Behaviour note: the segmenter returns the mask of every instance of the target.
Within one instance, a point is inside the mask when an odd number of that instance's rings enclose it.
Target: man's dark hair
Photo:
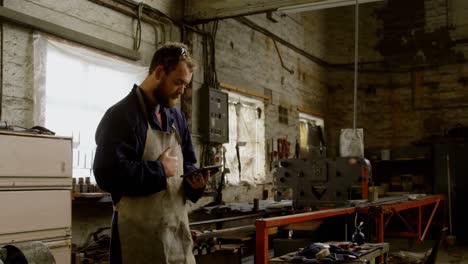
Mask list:
[[[191,55],[188,50],[188,48],[185,44],[176,42],[171,42],[165,44],[157,50],[153,56],[150,66],[149,70],[149,74],[153,73],[157,66],[161,65],[165,73],[168,74],[176,68],[177,64],[181,61],[185,61],[192,72],[196,67],[196,63]]]

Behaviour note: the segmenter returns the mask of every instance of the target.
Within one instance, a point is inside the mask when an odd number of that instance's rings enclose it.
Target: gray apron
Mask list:
[[[182,179],[178,176],[183,174],[183,157],[178,134],[173,125],[171,133],[155,130],[148,124],[147,136],[142,160],[157,160],[169,146],[172,150],[170,155],[179,157],[179,166],[176,176],[167,178],[167,189],[157,193],[144,196],[124,196],[115,207],[118,212],[118,226],[123,264],[143,264],[147,263],[190,264],[195,263],[195,259],[192,253],[193,244],[190,231]],[[142,109],[146,115],[146,108],[140,90],[136,90]]]

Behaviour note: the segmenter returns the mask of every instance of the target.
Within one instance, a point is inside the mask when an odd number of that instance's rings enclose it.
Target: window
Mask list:
[[[322,127],[322,131],[324,128],[324,119],[320,117],[315,116],[308,114],[303,113],[299,113],[299,121],[305,123],[309,123]]]
[[[241,183],[253,184],[263,183],[265,179],[265,146],[264,111],[264,105],[262,101],[254,99],[235,93],[229,92],[229,143],[225,144],[226,150],[226,165],[229,169],[230,173],[226,174],[226,184],[237,185]]]
[[[134,83],[139,83],[147,75],[147,68],[130,63],[92,50],[67,43],[40,35],[35,35],[34,51],[35,55],[35,92],[36,102],[42,102],[35,108],[35,123],[42,124],[59,135],[73,137],[73,177],[90,177],[94,180],[92,172],[92,167],[95,149],[95,143],[94,136],[96,128],[106,110],[129,93]]]

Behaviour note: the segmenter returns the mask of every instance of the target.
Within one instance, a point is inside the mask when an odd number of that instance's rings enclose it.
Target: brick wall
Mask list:
[[[216,36],[216,68],[218,81],[250,90],[262,94],[271,95],[273,100],[265,102],[265,122],[266,140],[288,137],[289,141],[295,143],[299,131],[297,107],[305,107],[319,113],[325,113],[326,106],[327,87],[325,83],[326,71],[315,63],[280,43],[277,45],[285,66],[294,71],[292,74],[282,67],[272,39],[250,28],[234,19],[219,20]],[[265,14],[246,17],[251,21],[317,57],[325,57],[324,43],[319,43],[320,35],[325,34],[322,19],[295,14],[284,16],[274,15],[279,22],[275,23],[267,19]],[[225,201],[250,201],[254,198],[261,197],[262,190],[271,190],[271,184],[266,184],[255,187],[249,186],[230,187],[223,190],[223,197]],[[194,90],[192,130],[195,135],[194,140],[198,146],[200,142],[197,110],[202,101],[196,95],[202,84],[203,78],[198,78],[193,85]],[[278,120],[278,109],[279,105],[289,109],[289,124],[280,124]],[[195,36],[193,43],[197,43],[195,52],[201,56],[201,36]],[[267,182],[271,182],[271,175],[268,164],[266,164]],[[211,24],[205,27],[210,28]],[[316,31],[316,35],[311,33]]]
[[[363,65],[359,76],[358,109],[358,127],[363,127],[365,131],[365,146],[370,148],[377,147],[389,147],[409,145],[432,136],[443,135],[446,129],[458,123],[468,126],[468,93],[463,78],[468,76],[467,70],[468,66],[462,59],[466,54],[466,44],[457,44],[442,50],[441,46],[445,45],[441,40],[449,36],[452,41],[468,38],[468,18],[460,14],[468,8],[467,1],[450,1],[448,23],[450,27],[447,32],[447,8],[444,1],[436,0],[424,0],[422,36],[427,41],[422,43],[416,37],[414,42],[424,55],[425,62],[415,59],[415,53],[396,52],[391,50],[385,55],[376,53],[372,45],[360,48],[360,61],[373,61],[377,58],[381,63]],[[331,155],[336,153],[340,128],[352,127],[353,72],[345,70],[333,70],[328,74],[329,89],[327,118],[329,147]],[[370,10],[361,13],[365,31],[368,25],[376,32],[360,37],[360,43],[373,43],[375,47],[386,34],[384,23],[377,17],[378,11],[386,7],[381,5],[366,5]],[[334,25],[350,31],[353,18],[347,18]],[[345,56],[336,56],[340,63],[349,63]],[[352,46],[354,40],[350,37],[344,46]],[[387,48],[396,43],[386,41]],[[394,31],[390,33],[404,35],[404,32]],[[425,46],[429,42],[433,47]],[[419,78],[419,82],[414,79]]]
[[[458,44],[450,49],[448,56],[454,56],[449,61],[429,70],[420,70],[417,76],[423,76],[422,85],[415,86],[410,65],[416,61],[406,60],[399,64],[387,64],[399,60],[403,54],[382,52],[378,47],[386,33],[385,19],[379,16],[379,11],[385,10],[387,3],[383,2],[362,5],[360,11],[360,61],[366,63],[362,67],[366,70],[377,70],[381,72],[361,72],[360,77],[358,126],[365,128],[366,147],[385,147],[405,145],[428,136],[443,133],[444,129],[458,123],[467,124],[468,118],[464,99],[467,95],[464,82],[458,81],[467,77],[467,66],[457,60],[459,55],[467,54],[468,22],[465,14],[468,9],[468,2],[463,0],[452,0],[447,7],[445,0],[426,0],[421,11],[423,15],[423,37],[436,38],[435,32],[449,25],[448,36]],[[216,62],[219,81],[273,96],[265,107],[266,139],[288,136],[292,143],[298,137],[297,107],[306,108],[318,113],[326,113],[326,125],[330,153],[335,153],[339,128],[352,127],[352,100],[353,74],[351,70],[336,69],[327,70],[280,43],[276,43],[286,67],[293,70],[292,74],[282,67],[273,40],[231,18],[219,22],[216,40]],[[309,53],[334,65],[352,66],[354,47],[354,7],[345,7],[299,14],[275,15],[276,23],[267,19],[265,14],[248,16],[250,20]],[[4,0],[5,6],[112,42],[132,49],[135,21],[129,17],[88,1],[74,1],[60,2],[45,0],[26,0],[22,1]],[[2,27],[3,39],[2,119],[14,124],[29,126],[33,125],[34,108],[32,60],[32,31],[23,27],[6,23]],[[193,102],[191,123],[197,150],[200,145],[198,111],[202,99],[197,96],[197,92],[203,84],[203,68],[201,64],[199,70],[195,75],[191,101]],[[142,63],[147,64],[158,42],[154,29],[149,25],[143,22]],[[177,10],[180,3],[172,5],[165,1],[159,4],[149,1],[156,7],[175,17],[180,16]],[[289,125],[285,125],[278,122],[278,105],[290,109]],[[192,33],[190,38],[196,57],[201,58],[201,36]],[[179,29],[174,26],[166,38],[179,41]],[[424,48],[425,59],[431,57],[430,49]],[[403,0],[393,0],[395,4],[405,4]],[[394,70],[402,71],[398,73],[388,72]],[[386,46],[392,43],[383,42]]]
[[[298,133],[298,120],[297,107],[307,108],[319,113],[325,113],[327,90],[325,83],[326,70],[289,48],[277,43],[278,48],[286,67],[293,70],[293,74],[282,68],[273,41],[268,37],[247,27],[233,19],[220,20],[216,40],[216,57],[218,80],[229,84],[272,95],[272,100],[265,104],[266,139],[286,137],[294,143]],[[133,40],[136,24],[134,19],[87,0],[75,1],[29,0],[18,1],[14,0],[4,0],[4,6],[93,36],[129,48],[133,48]],[[2,114],[1,119],[13,124],[29,127],[34,125],[34,106],[35,102],[33,86],[33,61],[32,30],[5,22],[3,26],[3,45]],[[326,42],[322,41],[326,32],[326,26],[322,17],[308,16],[293,13],[282,17],[275,13],[278,23],[271,22],[264,14],[247,17],[254,22],[278,35],[284,39],[320,58],[325,57]],[[198,121],[198,108],[203,99],[198,97],[198,91],[203,84],[203,65],[194,75],[192,98],[187,97],[188,102],[192,101],[191,120],[194,142],[199,157],[201,142]],[[143,22],[141,51],[143,64],[148,64],[157,44],[161,41],[151,25]],[[151,0],[147,3],[176,18],[180,16],[181,1],[155,1]],[[252,192],[251,187],[240,187],[228,190],[227,199],[237,200],[247,194],[245,201],[254,197],[258,198],[261,190],[268,187],[260,186]],[[196,58],[202,58],[201,46],[202,42],[199,34],[190,33],[189,38]],[[288,125],[278,124],[278,105],[288,108],[290,113]],[[166,40],[179,40],[180,32],[178,26],[166,27]]]

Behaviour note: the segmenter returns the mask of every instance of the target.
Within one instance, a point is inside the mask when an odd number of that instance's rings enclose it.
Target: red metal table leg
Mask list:
[[[381,243],[384,242],[384,213],[382,212],[378,214],[377,214],[375,218],[376,227],[377,231],[377,235],[376,237],[377,239],[377,243]],[[383,256],[381,256],[377,259],[379,259],[379,263],[384,263],[385,259]]]
[[[376,228],[376,237],[377,243],[381,243],[384,242],[384,216],[383,211],[382,213],[376,214],[375,220]]]
[[[445,199],[442,204],[443,208],[443,217],[442,215],[443,223],[443,227],[446,227],[447,225],[447,202]]]
[[[256,222],[256,260],[255,264],[267,264],[268,262],[268,229],[266,228],[266,224],[264,221],[258,220]]]
[[[433,209],[428,221],[427,222],[426,226],[422,235],[420,239],[421,243],[423,241],[426,235],[430,225],[431,225],[433,218],[437,210],[438,206],[440,202],[441,201],[437,201]]]
[[[422,224],[422,206],[419,206],[418,209],[418,218],[417,229],[418,239],[421,240]]]

